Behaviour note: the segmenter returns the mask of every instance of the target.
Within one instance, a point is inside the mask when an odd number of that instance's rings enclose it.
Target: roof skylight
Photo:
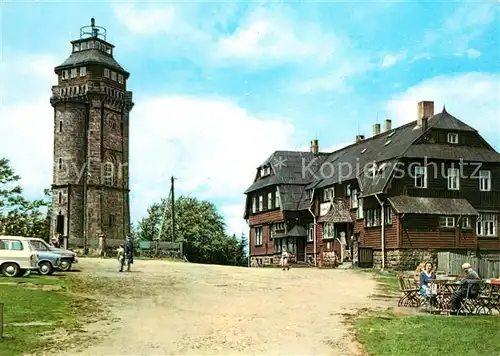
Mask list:
[[[385,146],[389,145],[392,141],[393,140],[389,140],[383,145]]]
[[[365,153],[367,150],[367,148],[364,148],[361,152],[361,154]]]
[[[390,137],[394,135],[395,131],[393,131],[389,133],[387,137]]]

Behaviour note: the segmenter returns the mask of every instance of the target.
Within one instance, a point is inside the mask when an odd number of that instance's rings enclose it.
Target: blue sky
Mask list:
[[[390,2],[205,2],[52,2],[40,0],[35,2],[1,2],[0,152],[10,158],[23,178],[22,183],[28,195],[35,197],[51,183],[52,151],[52,109],[49,102],[50,88],[55,82],[53,67],[63,62],[70,53],[69,40],[78,38],[80,27],[89,24],[91,17],[107,29],[108,40],[116,45],[115,57],[131,74],[128,86],[134,93],[135,106],[131,118],[131,182],[133,219],[139,219],[152,201],[168,194],[169,176],[177,176],[178,194],[188,194],[213,201],[226,218],[229,232],[248,231],[242,218],[245,188],[252,182],[255,167],[276,149],[307,149],[310,139],[318,138],[322,149],[327,150],[351,143],[357,134],[371,135],[373,123],[390,117],[396,126],[415,119],[417,101],[433,99],[439,112],[445,103],[448,111],[479,130],[496,149],[500,150],[499,21],[498,4],[494,1],[457,2],[420,2],[412,1]]]

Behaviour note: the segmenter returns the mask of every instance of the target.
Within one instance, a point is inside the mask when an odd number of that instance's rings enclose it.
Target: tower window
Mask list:
[[[113,71],[111,73],[111,79],[114,81],[118,80],[117,79],[117,73]]]
[[[104,177],[105,185],[112,186],[113,184],[113,175],[114,177],[113,170],[114,170],[113,163],[109,162],[108,161],[105,165],[104,174],[105,172]]]
[[[64,159],[60,158],[58,160],[58,167],[59,171],[62,171],[63,167],[63,160]]]
[[[62,71],[61,76],[62,80],[64,80],[68,79],[68,72],[69,71],[66,70]]]
[[[76,44],[74,44],[73,48],[74,52],[76,52],[80,50],[80,46],[77,42]]]
[[[61,119],[59,122],[59,130],[60,134],[62,131],[62,127],[63,123]]]
[[[110,213],[108,223],[109,227],[113,227],[115,224],[115,215],[111,214]]]
[[[71,78],[76,78],[77,76],[77,68],[72,68],[71,71]]]
[[[60,191],[58,194],[58,201],[60,205],[62,202],[62,194]]]
[[[87,67],[81,67],[80,70],[80,77],[86,76],[87,73],[86,68]]]
[[[118,74],[118,82],[121,84],[123,84],[124,80],[124,78],[122,74]]]
[[[110,76],[110,70],[106,68],[104,70],[104,77],[109,78]]]
[[[86,50],[87,48],[87,42],[82,42],[81,45],[81,50]]]

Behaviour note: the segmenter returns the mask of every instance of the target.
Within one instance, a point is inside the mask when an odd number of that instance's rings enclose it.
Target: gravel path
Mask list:
[[[128,283],[132,292],[114,303],[112,310],[121,321],[108,324],[91,324],[89,331],[95,334],[103,335],[103,339],[86,350],[78,349],[67,351],[61,355],[278,355],[340,355],[345,356],[362,354],[343,321],[342,313],[351,313],[358,309],[380,307],[382,302],[369,297],[375,293],[376,282],[364,275],[348,269],[323,270],[303,268],[284,271],[279,269],[227,267],[139,260],[135,262],[131,273],[116,273],[116,261],[103,259],[82,259],[80,265],[82,277],[88,274],[95,276],[110,277],[118,283]],[[102,295],[102,300],[105,304],[109,297]]]

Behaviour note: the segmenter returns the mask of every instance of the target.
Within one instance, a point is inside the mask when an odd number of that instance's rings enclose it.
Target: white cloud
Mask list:
[[[151,35],[160,32],[171,31],[175,28],[177,16],[178,14],[175,7],[170,4],[166,6],[142,9],[138,9],[131,3],[114,3],[112,6],[113,11],[118,20],[131,31],[138,34],[147,35]]]
[[[168,194],[170,176],[178,177],[175,183],[179,193],[188,193],[202,199],[222,201],[230,201],[229,205],[223,203],[222,207],[229,227],[239,229],[235,233],[240,234],[243,224],[244,190],[251,184],[257,166],[276,149],[286,149],[291,147],[291,139],[295,132],[293,126],[281,120],[253,115],[225,99],[178,96],[160,96],[155,98],[145,99],[138,99],[131,116],[131,180],[134,184],[132,194],[134,215],[143,214],[150,203]]]
[[[387,104],[387,111],[396,126],[417,119],[417,102],[424,100],[430,100],[435,102],[435,112],[440,112],[444,104],[449,113],[478,130],[483,137],[487,138],[492,145],[500,150],[500,106],[499,102],[500,92],[500,74],[472,73],[438,76],[424,81],[408,89],[391,99]]]
[[[466,51],[466,55],[471,59],[476,59],[480,57],[481,56],[481,52],[472,48],[470,48]]]
[[[216,58],[235,58],[251,60],[260,60],[271,61],[275,60],[286,61],[293,61],[307,59],[311,61],[326,61],[332,57],[335,52],[340,50],[343,41],[332,33],[323,32],[315,23],[309,23],[294,19],[283,7],[278,11],[273,11],[260,7],[250,13],[241,23],[235,32],[218,40],[215,48]]]
[[[53,69],[57,64],[55,56],[45,54],[38,56],[17,53],[16,57],[7,57],[0,64],[0,96],[1,100],[0,109],[0,151],[3,156],[9,158],[16,171],[22,178],[21,182],[26,194],[30,196],[39,197],[45,188],[49,188],[52,180],[53,122],[53,110],[49,102],[51,87],[56,81]]]
[[[395,54],[389,54],[385,56],[384,57],[382,61],[381,66],[384,68],[390,67],[399,62],[405,58],[407,54],[406,52],[401,52],[403,53]]]

